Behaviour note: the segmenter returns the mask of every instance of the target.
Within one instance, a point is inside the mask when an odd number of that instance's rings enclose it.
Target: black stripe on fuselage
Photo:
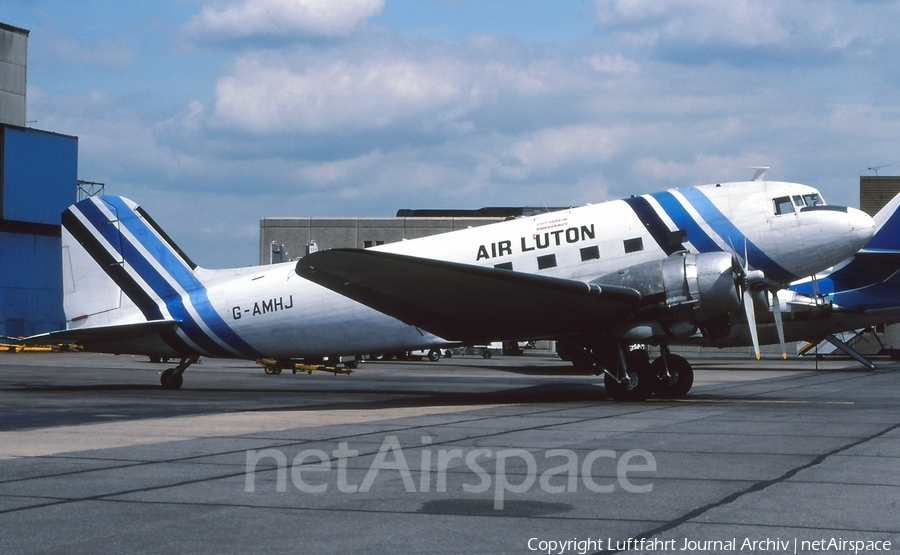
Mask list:
[[[659,215],[646,198],[638,196],[623,199],[634,211],[637,216],[659,246],[667,255],[686,250],[682,242],[687,239],[685,232],[681,230],[671,231]]]
[[[117,261],[101,243],[69,209],[62,214],[62,226],[69,232],[122,291],[132,300],[148,321],[163,320],[164,317],[157,303],[126,271],[121,262]],[[169,347],[178,352],[193,354],[197,351],[188,345],[173,331],[169,331],[159,335]]]

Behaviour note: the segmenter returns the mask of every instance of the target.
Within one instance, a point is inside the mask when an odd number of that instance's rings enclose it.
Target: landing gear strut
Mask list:
[[[183,385],[183,373],[189,366],[195,363],[199,360],[199,356],[195,355],[194,356],[182,358],[180,362],[176,367],[167,369],[161,374],[160,381],[162,388],[168,390],[177,390]]]
[[[604,384],[608,395],[617,401],[645,401],[652,395],[654,388],[654,381],[648,354],[645,350],[639,349],[625,353],[621,344],[618,344],[618,363],[614,374],[607,370],[604,374]]]

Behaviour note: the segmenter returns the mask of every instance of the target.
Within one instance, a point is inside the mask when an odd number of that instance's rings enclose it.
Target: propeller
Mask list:
[[[754,353],[757,360],[761,359],[755,310],[752,295],[752,287],[765,288],[771,291],[773,299],[773,310],[776,328],[778,335],[783,359],[787,358],[782,317],[778,291],[780,285],[766,278],[765,274],[760,270],[750,270],[747,241],[745,241],[743,261],[736,265],[739,276],[739,282],[745,314],[749,329]]]
[[[773,289],[772,292],[773,310],[776,328],[782,353],[782,357],[785,361],[787,357],[785,344],[784,333],[781,310],[780,301],[778,297],[778,289]]]
[[[744,307],[750,333],[755,356],[758,361],[760,358],[760,348],[758,338],[758,334],[755,315],[755,311],[749,286],[744,286],[742,294]]]

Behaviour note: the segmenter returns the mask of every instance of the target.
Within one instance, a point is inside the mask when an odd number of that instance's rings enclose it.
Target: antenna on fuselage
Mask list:
[[[771,167],[753,166],[749,167],[749,169],[754,169],[755,171],[751,181],[763,181],[766,173]]]

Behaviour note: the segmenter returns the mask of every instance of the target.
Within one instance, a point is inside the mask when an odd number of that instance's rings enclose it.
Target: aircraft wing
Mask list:
[[[17,340],[18,345],[46,345],[75,343],[79,344],[90,343],[105,343],[137,340],[158,334],[173,331],[177,328],[178,322],[171,320],[159,320],[132,324],[114,325],[55,331],[32,336]]]
[[[363,304],[448,340],[472,343],[502,339],[532,339],[576,332],[608,323],[610,317],[627,313],[641,301],[641,294],[631,288],[615,286],[599,286],[577,281],[375,251],[355,249],[333,249],[310,254],[298,261],[297,274]]]

